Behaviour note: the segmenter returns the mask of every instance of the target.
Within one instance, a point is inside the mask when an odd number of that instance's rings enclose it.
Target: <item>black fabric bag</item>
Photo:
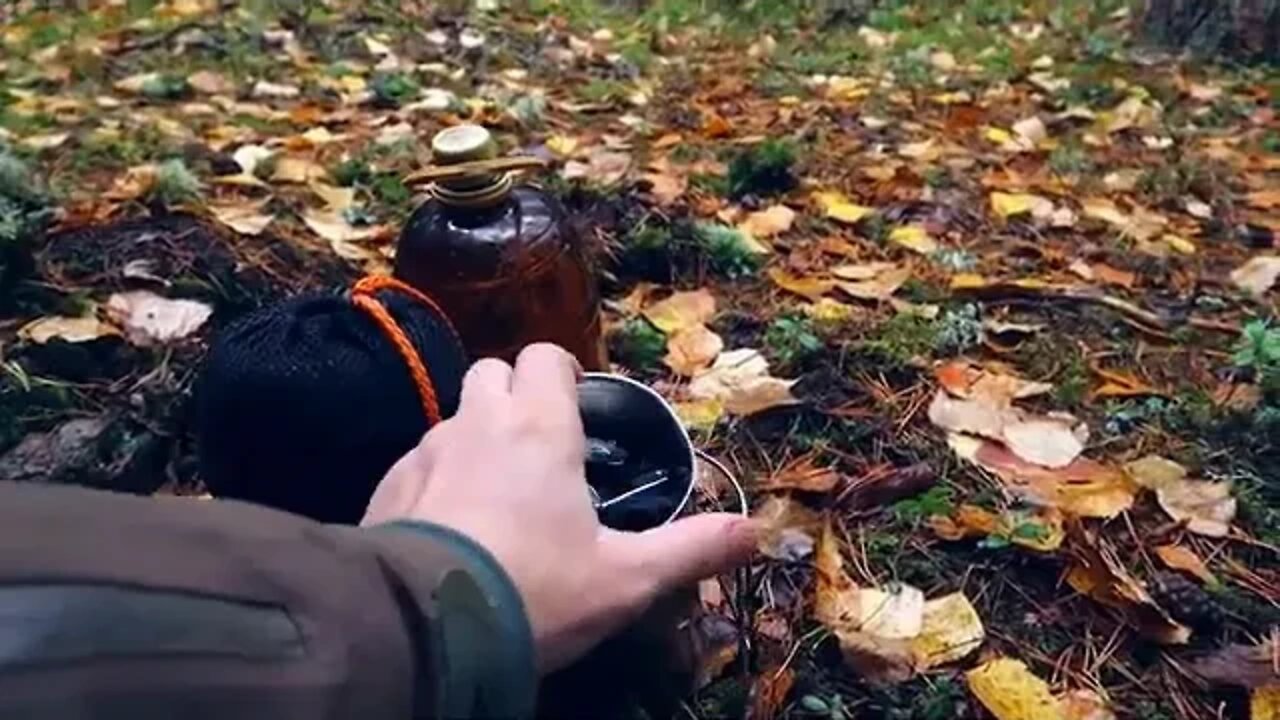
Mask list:
[[[346,295],[308,295],[259,310],[228,328],[214,340],[198,383],[196,428],[200,474],[214,496],[246,500],[333,523],[358,523],[378,482],[395,462],[417,444],[431,426],[405,358],[371,315]],[[372,293],[394,319],[423,362],[437,398],[442,418],[456,413],[467,358],[457,336],[437,309],[393,288]]]

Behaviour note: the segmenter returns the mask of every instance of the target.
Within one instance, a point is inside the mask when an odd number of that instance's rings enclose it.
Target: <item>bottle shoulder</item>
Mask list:
[[[474,252],[486,255],[496,252],[508,253],[536,247],[544,243],[558,243],[564,231],[563,212],[555,199],[530,186],[517,186],[501,204],[492,208],[476,209],[451,207],[433,198],[422,204],[410,217],[401,234],[401,245],[419,248],[447,249],[461,253]]]

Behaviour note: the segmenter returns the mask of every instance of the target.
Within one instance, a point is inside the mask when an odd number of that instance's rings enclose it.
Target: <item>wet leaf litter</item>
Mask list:
[[[1121,1],[1011,4],[986,2],[660,3],[485,3],[377,8],[330,0],[301,15],[245,2],[90,3],[70,34],[59,11],[20,12],[0,33],[0,243],[1,271],[0,476],[199,493],[180,416],[207,335],[255,305],[390,269],[396,232],[422,195],[413,178],[431,161],[424,139],[462,121],[488,126],[506,154],[538,158],[546,184],[596,245],[613,368],[660,392],[702,447],[744,479],[752,512],[769,528],[748,582],[703,585],[699,598],[720,631],[681,717],[968,719],[1039,717],[1169,719],[1268,717],[1275,712],[1276,556],[1280,333],[1277,329],[1278,90],[1266,72],[1166,55],[1137,39],[1142,9]],[[592,446],[585,464],[600,517],[610,527],[640,529],[667,520],[690,482],[636,445]],[[706,486],[701,462],[694,503],[707,509],[738,508],[727,487]]]

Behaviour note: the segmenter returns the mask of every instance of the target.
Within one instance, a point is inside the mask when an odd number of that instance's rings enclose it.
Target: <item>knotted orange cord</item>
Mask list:
[[[377,291],[386,290],[401,292],[435,311],[453,334],[457,334],[446,314],[432,298],[418,290],[394,278],[386,276],[367,276],[358,281],[352,288],[350,294],[353,303],[369,315],[391,342],[408,366],[412,381],[419,394],[425,414],[432,426],[441,422],[439,403],[431,377],[425,363],[408,336],[383,304],[374,295]]]

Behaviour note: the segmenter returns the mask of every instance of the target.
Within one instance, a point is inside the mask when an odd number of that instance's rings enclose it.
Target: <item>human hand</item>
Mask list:
[[[745,563],[754,551],[756,533],[753,521],[730,514],[703,514],[642,533],[623,533],[600,526],[590,501],[584,471],[584,433],[578,410],[576,384],[581,370],[571,355],[554,345],[540,344],[525,348],[513,367],[495,358],[478,361],[465,376],[458,414],[432,429],[420,444],[393,467],[375,491],[362,525],[401,519],[423,520],[455,528],[480,544],[496,557],[520,590],[533,632],[540,671],[547,674],[572,662],[610,634],[638,617],[657,596]]]

